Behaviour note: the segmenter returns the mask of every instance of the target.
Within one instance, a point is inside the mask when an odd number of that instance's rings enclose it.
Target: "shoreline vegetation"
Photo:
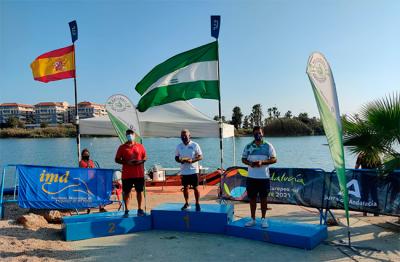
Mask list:
[[[263,128],[267,137],[283,137],[304,136],[323,135],[323,129],[318,124],[308,125],[296,119],[274,119],[265,126]],[[28,129],[20,127],[4,128],[0,129],[0,138],[71,138],[76,137],[76,130],[74,126],[70,125],[60,125],[56,127],[43,127],[32,129]],[[252,136],[252,127],[250,128],[243,128],[235,129],[235,137],[241,137]],[[113,136],[105,135],[81,135],[84,137],[117,137],[117,135]]]
[[[321,121],[315,117],[310,118],[307,113],[301,113],[297,116],[293,116],[291,111],[287,111],[282,117],[277,107],[268,108],[266,119],[264,116],[261,104],[257,104],[252,107],[252,112],[244,117],[239,106],[234,107],[232,111],[232,115],[230,120],[226,120],[224,115],[221,118],[222,122],[232,124],[235,129],[235,136],[238,137],[252,136],[252,130],[254,126],[261,126],[264,130],[266,137],[284,137],[307,136],[316,136],[325,135]],[[75,126],[71,124],[61,124],[51,127],[46,123],[39,124],[41,128],[27,129],[24,123],[15,117],[10,117],[6,123],[0,125],[0,138],[58,138],[75,137],[76,133]],[[108,135],[82,135],[85,137],[115,137]],[[219,117],[215,115],[214,120],[219,121]]]

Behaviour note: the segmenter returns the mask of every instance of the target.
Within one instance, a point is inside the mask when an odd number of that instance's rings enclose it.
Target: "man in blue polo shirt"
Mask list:
[[[175,160],[179,163],[181,163],[181,172],[182,178],[183,194],[185,199],[185,203],[181,210],[185,210],[191,208],[188,202],[189,196],[188,188],[190,184],[193,188],[195,197],[196,205],[196,212],[201,210],[199,202],[200,192],[199,194],[198,187],[199,182],[198,179],[199,167],[197,162],[202,159],[202,152],[200,146],[196,143],[191,140],[190,131],[186,129],[181,131],[181,137],[182,143],[178,145],[176,149]]]
[[[263,129],[259,126],[255,126],[253,130],[254,141],[253,141],[245,147],[242,155],[242,162],[248,166],[248,175],[246,187],[247,193],[250,200],[250,208],[252,220],[246,223],[245,226],[250,227],[256,225],[255,216],[257,201],[257,196],[259,196],[261,204],[261,212],[262,214],[261,225],[264,229],[268,227],[268,223],[265,217],[267,209],[267,197],[270,190],[270,184],[269,165],[277,162],[276,153],[274,147],[269,143],[263,139]]]

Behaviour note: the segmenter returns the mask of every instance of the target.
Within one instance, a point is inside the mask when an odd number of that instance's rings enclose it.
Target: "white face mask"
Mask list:
[[[128,141],[130,142],[134,141],[135,137],[135,135],[133,134],[130,134],[126,135]]]

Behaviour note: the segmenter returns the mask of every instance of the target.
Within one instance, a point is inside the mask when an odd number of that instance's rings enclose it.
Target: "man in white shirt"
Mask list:
[[[185,199],[185,203],[181,210],[185,210],[190,208],[189,201],[189,194],[188,190],[190,184],[193,188],[194,192],[196,204],[196,211],[201,211],[199,200],[200,194],[198,190],[198,178],[199,168],[198,161],[202,160],[202,152],[200,146],[195,142],[191,141],[190,131],[186,129],[181,131],[181,137],[182,143],[177,146],[176,151],[175,158],[176,162],[181,163],[181,172],[182,178],[183,194]]]
[[[246,223],[245,226],[250,227],[256,225],[255,216],[257,201],[257,196],[259,196],[261,204],[262,219],[261,225],[264,229],[268,227],[268,223],[265,217],[267,209],[267,197],[270,190],[270,184],[269,165],[277,162],[276,153],[274,147],[269,143],[263,140],[263,131],[261,127],[257,126],[253,128],[254,140],[244,148],[242,156],[242,162],[248,166],[248,175],[246,185],[247,194],[250,200],[250,208],[252,220]]]

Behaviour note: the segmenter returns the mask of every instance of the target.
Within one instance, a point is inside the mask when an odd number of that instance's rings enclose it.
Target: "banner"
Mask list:
[[[74,21],[69,22],[69,25],[71,34],[71,38],[73,43],[78,39],[78,30],[76,20],[72,20]]]
[[[268,196],[268,202],[276,204],[290,204],[317,208],[340,209],[344,209],[343,199],[343,195],[340,190],[338,178],[334,172],[328,172],[318,169],[282,168],[270,168],[271,179],[270,192]],[[349,209],[355,211],[375,213],[400,216],[400,170],[385,176],[379,176],[374,170],[347,170],[347,187],[349,194]],[[246,189],[247,168],[243,167],[231,167],[226,170],[222,176],[222,198],[231,200],[248,201]]]
[[[400,215],[400,171],[394,172],[384,176],[378,176],[374,170],[347,170],[347,186],[349,194],[349,209],[353,211],[367,212],[372,213],[391,215]],[[343,209],[343,197],[340,191],[338,179],[335,175],[332,175],[324,199],[326,203],[324,205],[334,209]]]
[[[219,15],[213,16],[215,15],[211,16],[211,36],[217,39],[218,39],[219,35],[220,25],[221,17]]]
[[[341,191],[344,198],[344,206],[348,227],[349,225],[348,192],[347,193],[346,183],[345,164],[343,143],[342,139],[343,135],[338,101],[335,84],[332,72],[328,62],[322,53],[314,52],[309,57],[307,68],[307,74],[309,78],[316,101],[321,119],[328,142],[331,155],[338,179]]]
[[[140,132],[139,121],[136,108],[129,99],[129,98],[123,95],[117,94],[108,98],[106,105],[106,109],[111,122],[122,144],[123,143],[127,142],[126,134],[126,130],[130,129],[135,132],[135,142],[142,143]]]
[[[19,184],[18,191],[18,205],[23,208],[48,209],[81,209],[95,207],[102,205],[106,205],[111,203],[110,198],[112,190],[113,169],[97,169],[77,168],[59,167],[39,166],[17,165],[16,169],[17,171]]]

